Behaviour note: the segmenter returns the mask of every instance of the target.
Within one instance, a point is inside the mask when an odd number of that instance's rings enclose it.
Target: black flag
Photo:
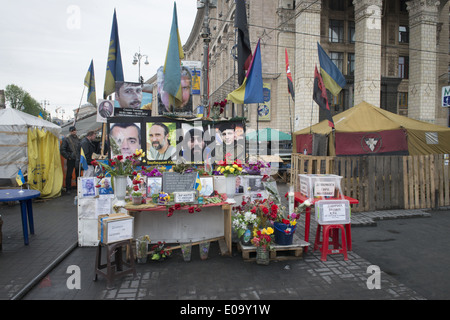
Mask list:
[[[238,32],[237,46],[238,66],[238,83],[240,86],[243,82],[247,71],[250,65],[252,58],[252,54],[247,23],[247,18],[245,0],[236,0],[235,26]]]
[[[325,110],[329,124],[330,128],[334,128],[334,123],[328,103],[326,89],[323,83],[322,77],[318,71],[317,66],[315,68],[314,86],[313,93],[313,99],[319,106],[321,109]]]

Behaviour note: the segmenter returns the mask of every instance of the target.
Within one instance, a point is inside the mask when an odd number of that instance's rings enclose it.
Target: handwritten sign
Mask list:
[[[174,202],[177,203],[190,203],[195,201],[196,192],[194,191],[189,191],[185,192],[174,192]]]
[[[320,200],[315,203],[316,215],[316,221],[321,224],[346,224],[350,223],[350,205],[348,200]]]

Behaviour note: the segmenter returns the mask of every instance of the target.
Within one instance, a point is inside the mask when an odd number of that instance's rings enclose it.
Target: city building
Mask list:
[[[246,0],[248,28],[252,52],[260,38],[262,60],[263,80],[270,93],[268,112],[257,120],[257,105],[233,106],[228,103],[227,116],[247,116],[249,128],[271,127],[289,133],[309,126],[326,118],[312,99],[315,66],[319,66],[317,43],[321,45],[346,78],[347,86],[336,96],[328,95],[330,108],[333,114],[339,113],[363,101],[401,115],[445,126],[449,126],[449,109],[441,107],[441,88],[449,84],[449,1],[399,0]],[[234,24],[235,18],[235,0],[217,0],[208,11],[208,25],[210,34],[206,37],[204,28],[205,8],[199,8],[190,36],[184,44],[185,60],[204,62],[204,44],[208,44],[208,95],[210,104],[221,101],[232,91],[237,88],[236,35]],[[288,92],[286,72],[285,49],[288,55],[295,91],[295,103]],[[194,106],[202,104],[202,92],[193,99]]]

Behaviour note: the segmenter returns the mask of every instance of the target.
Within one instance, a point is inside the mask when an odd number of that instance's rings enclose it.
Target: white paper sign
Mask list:
[[[124,240],[133,238],[133,219],[119,219],[117,220],[109,221],[107,225],[108,225],[108,229],[107,233],[108,237],[108,243]]]
[[[323,181],[316,181],[315,184],[314,192],[314,196],[318,196],[333,197],[335,193],[335,183],[332,181],[325,182]]]
[[[185,203],[194,202],[195,200],[195,192],[174,192],[174,199],[175,203]]]
[[[324,204],[322,210],[322,218],[324,222],[326,222],[341,221],[346,219],[346,207],[344,203],[337,203],[333,204]]]

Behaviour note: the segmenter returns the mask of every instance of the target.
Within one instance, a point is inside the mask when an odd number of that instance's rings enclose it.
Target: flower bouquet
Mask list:
[[[145,263],[147,262],[148,252],[148,246],[150,242],[150,239],[148,235],[146,235],[136,239],[136,252],[137,262],[140,263]]]
[[[236,161],[235,161],[231,164],[227,164],[227,162],[225,161],[219,161],[216,170],[212,172],[215,175],[222,175],[227,176],[231,174],[236,176],[241,174],[243,170],[242,163],[238,160]]]
[[[254,244],[253,245],[257,247],[256,254],[256,264],[269,265],[269,251],[271,247],[273,240],[272,235],[274,231],[272,227],[268,227],[261,230],[254,231],[254,238],[250,241]]]
[[[265,175],[267,170],[270,169],[270,163],[267,163],[267,165],[264,161],[258,160],[255,162],[250,162],[246,164],[245,164],[243,169],[244,173],[251,175],[261,175],[261,174]]]
[[[151,250],[153,251],[151,260],[158,261],[164,260],[166,258],[170,257],[171,253],[172,255],[172,251],[168,246],[166,249],[166,243],[164,242],[159,241],[158,243],[153,246],[152,246]]]

